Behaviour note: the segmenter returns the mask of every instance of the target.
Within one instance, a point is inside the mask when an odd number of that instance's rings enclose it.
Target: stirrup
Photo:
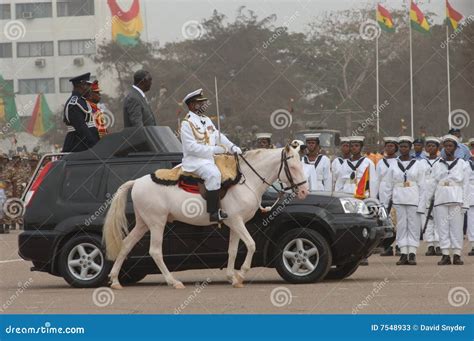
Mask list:
[[[213,222],[221,222],[228,217],[227,213],[225,213],[222,209],[218,209],[218,211],[210,214],[210,221]]]

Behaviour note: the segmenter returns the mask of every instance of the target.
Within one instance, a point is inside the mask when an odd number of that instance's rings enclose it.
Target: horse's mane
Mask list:
[[[263,154],[271,151],[272,152],[277,151],[275,150],[280,150],[283,148],[269,149],[258,148],[258,149],[249,150],[244,153],[243,152],[244,157],[251,157],[256,156],[259,154]]]

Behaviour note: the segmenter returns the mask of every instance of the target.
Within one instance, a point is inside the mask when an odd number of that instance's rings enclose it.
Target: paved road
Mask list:
[[[197,270],[181,272],[176,275],[187,287],[183,290],[175,290],[166,286],[161,275],[150,275],[139,283],[119,291],[112,291],[108,288],[94,289],[71,289],[64,280],[44,273],[30,272],[31,263],[20,260],[17,254],[17,232],[7,235],[0,235],[0,311],[7,313],[120,313],[169,313],[289,313],[293,314],[304,313],[382,314],[387,313],[473,313],[474,306],[474,257],[467,257],[468,244],[465,245],[464,266],[437,266],[438,257],[419,256],[418,266],[395,266],[396,257],[382,257],[375,255],[369,258],[370,266],[360,267],[353,276],[345,280],[306,285],[290,285],[281,280],[274,269],[253,268],[249,273],[249,282],[244,289],[234,289],[225,280],[225,270]]]

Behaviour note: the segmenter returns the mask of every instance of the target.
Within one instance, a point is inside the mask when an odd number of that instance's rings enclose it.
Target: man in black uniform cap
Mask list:
[[[91,106],[88,103],[85,98],[90,90],[91,86],[90,79],[90,72],[73,78],[69,80],[73,85],[73,90],[71,95],[66,102],[64,109],[64,117],[63,119],[67,127],[68,132],[65,138],[63,149],[63,152],[78,152],[86,150],[95,145],[99,140],[99,135],[95,124]]]

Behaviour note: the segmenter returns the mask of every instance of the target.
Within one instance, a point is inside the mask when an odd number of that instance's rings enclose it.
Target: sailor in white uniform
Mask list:
[[[352,156],[343,163],[338,173],[338,178],[335,185],[335,191],[347,193],[353,195],[355,194],[356,187],[363,175],[366,169],[369,168],[369,190],[365,193],[367,197],[373,198],[373,199],[377,198],[377,187],[378,181],[374,163],[369,159],[361,155],[364,140],[364,136],[350,136],[350,148]]]
[[[401,254],[400,260],[395,264],[400,265],[416,265],[416,254],[420,239],[420,223],[421,215],[425,210],[425,183],[424,179],[425,173],[425,169],[421,162],[410,156],[413,140],[411,136],[402,136],[398,138],[400,155],[397,159],[397,164],[389,169],[384,179],[388,184],[388,190],[380,196],[385,198],[384,205],[388,205],[388,200],[392,200],[397,216],[397,244],[400,248]]]
[[[451,264],[450,251],[453,255],[453,260],[452,264],[459,265],[465,264],[461,259],[461,255],[463,240],[463,229],[464,215],[467,211],[469,207],[468,201],[468,194],[469,176],[467,172],[468,167],[465,160],[455,157],[455,151],[459,142],[456,136],[452,135],[445,135],[442,140],[446,157],[442,159],[433,166],[432,175],[436,186],[429,189],[428,199],[434,197],[434,208],[436,225],[438,226],[439,240],[442,253],[442,257],[437,265],[446,265]]]
[[[320,153],[320,142],[319,138],[320,134],[316,133],[305,134],[305,144],[307,153],[302,158],[303,168],[311,191],[325,191],[332,192],[332,178],[330,161],[328,157]]]
[[[468,196],[469,212],[468,210],[467,222],[468,226],[467,229],[467,233],[468,239],[471,244],[471,251],[467,254],[470,256],[474,256],[474,155],[467,163],[467,171],[469,175]],[[474,144],[474,138],[470,138],[469,143],[470,145]]]
[[[390,202],[384,196],[388,189],[389,185],[385,179],[389,169],[397,164],[398,141],[398,137],[384,137],[384,158],[379,161],[376,166],[376,169],[378,181],[378,193],[380,202]],[[384,251],[380,253],[380,256],[393,256],[394,254],[392,246],[393,242],[397,239],[395,235],[393,237],[385,239],[383,243]],[[385,208],[392,210],[391,204],[390,206]],[[391,211],[386,213],[391,214]]]
[[[226,136],[218,131],[209,117],[204,115],[208,106],[208,99],[204,97],[201,88],[186,95],[183,101],[188,106],[189,111],[181,125],[180,133],[183,149],[183,154],[182,167],[184,171],[194,173],[203,179],[207,192],[207,210],[210,215],[210,220],[214,222],[227,218],[227,214],[219,208],[219,191],[221,184],[221,175],[219,170],[214,161],[214,155],[218,154],[231,153],[241,154],[242,152],[240,148],[232,143]]]
[[[428,256],[441,256],[441,250],[439,246],[439,238],[438,229],[435,222],[433,209],[428,218],[428,212],[431,202],[430,200],[426,200],[426,210],[421,219],[421,229],[423,230],[426,223],[427,228],[422,238],[427,242],[428,249],[425,255]],[[426,157],[420,161],[425,169],[425,189],[436,187],[432,174],[433,166],[440,161],[439,152],[440,141],[437,137],[429,136],[425,138],[425,143]]]
[[[340,137],[340,150],[341,154],[335,158],[332,162],[331,167],[333,182],[333,189],[334,187],[338,177],[339,171],[341,167],[345,160],[350,158],[350,142],[348,137]]]

